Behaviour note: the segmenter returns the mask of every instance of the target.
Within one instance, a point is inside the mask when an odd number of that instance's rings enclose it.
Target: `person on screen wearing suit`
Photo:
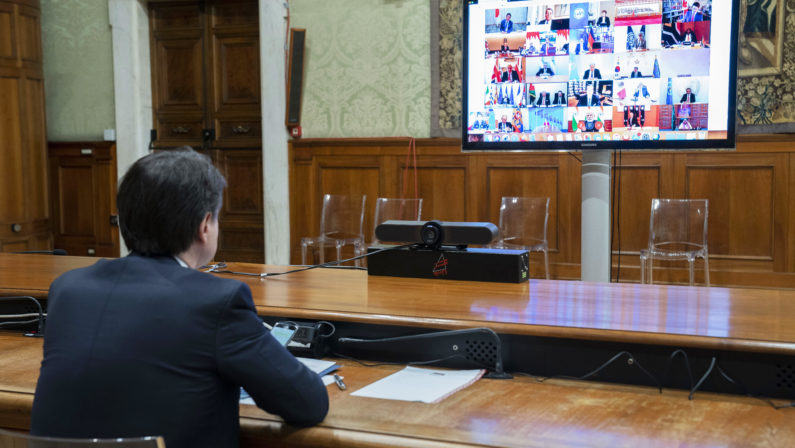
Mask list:
[[[643,77],[642,73],[640,71],[639,73],[639,68],[636,66],[630,74],[630,78],[639,78]]]
[[[51,283],[41,369],[33,403],[30,433],[37,436],[76,438],[110,438],[161,435],[169,448],[238,446],[240,390],[243,386],[262,410],[281,416],[288,425],[311,426],[323,420],[328,410],[328,394],[319,376],[301,363],[266,330],[256,312],[249,287],[236,279],[222,278],[198,270],[215,256],[219,229],[218,217],[226,181],[207,157],[188,149],[156,152],[137,160],[122,178],[117,197],[121,235],[131,254],[120,259],[102,259],[92,266],[67,272]]]
[[[508,118],[507,115],[502,115],[501,120],[498,124],[498,131],[501,132],[512,132],[514,131],[514,127],[512,123],[507,121]]]
[[[596,106],[600,104],[600,96],[594,93],[594,86],[589,82],[586,87],[586,92],[578,96],[578,106],[588,106],[586,107]]]
[[[596,24],[597,27],[609,28],[610,26],[610,19],[607,15],[607,11],[606,10],[602,10],[601,12],[601,16],[597,19]]]
[[[540,107],[547,107],[551,105],[552,104],[551,99],[550,93],[548,92],[540,92],[535,104]]]
[[[595,63],[591,63],[588,70],[585,71],[583,75],[583,79],[602,79],[601,75],[600,70],[595,68]]]
[[[680,103],[696,103],[696,98],[694,93],[693,95],[691,88],[686,88],[686,92],[681,98]]]
[[[694,2],[689,10],[685,12],[685,13],[682,17],[682,22],[692,22],[703,21],[703,15],[700,11],[700,2]]]
[[[551,25],[552,21],[552,17],[553,11],[550,7],[545,10],[545,15],[544,19],[540,20],[537,25]]]
[[[501,21],[499,31],[503,33],[511,33],[513,30],[513,23],[511,20],[511,14],[507,13],[504,20]]]
[[[500,52],[502,53],[506,53],[510,52],[510,48],[508,43],[508,39],[506,38],[504,38],[503,43],[500,48]]]
[[[552,104],[554,106],[563,106],[567,104],[566,98],[564,92],[562,91],[558,91],[555,95]]]
[[[548,62],[543,62],[543,64],[541,68],[536,72],[536,76],[540,77],[544,77],[546,78],[552,76],[554,76],[554,72],[551,68]]]

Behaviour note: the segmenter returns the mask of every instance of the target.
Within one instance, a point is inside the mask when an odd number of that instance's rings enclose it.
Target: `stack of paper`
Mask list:
[[[427,403],[436,403],[464,388],[469,386],[479,379],[487,371],[483,370],[447,370],[423,369],[412,367],[407,367],[402,370],[373,383],[351,394],[355,396],[410,401],[415,401]]]

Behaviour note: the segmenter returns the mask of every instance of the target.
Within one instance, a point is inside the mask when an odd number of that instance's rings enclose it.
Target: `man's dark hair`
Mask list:
[[[691,5],[697,7],[701,8],[700,7],[700,3],[699,2],[695,2]]]
[[[209,211],[216,218],[222,204],[222,194],[226,184],[224,177],[211,162],[209,158],[194,151],[187,146],[175,150],[160,151],[146,156],[136,161],[122,178],[117,197],[121,233],[128,250],[143,255],[176,255],[188,249],[197,236],[200,224]]]
[[[511,17],[511,13],[506,13],[506,19],[510,17]]]

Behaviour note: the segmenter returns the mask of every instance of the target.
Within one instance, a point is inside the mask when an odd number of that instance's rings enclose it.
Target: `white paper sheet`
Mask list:
[[[450,370],[422,369],[414,367],[407,367],[402,370],[386,377],[352,393],[355,396],[430,403],[438,402],[457,391],[469,386],[479,379],[485,372],[485,370]]]
[[[295,357],[308,368],[314,372],[322,376],[322,381],[325,386],[334,383],[333,375],[328,374],[339,369],[339,365],[332,361],[326,361],[317,359],[300,357]],[[246,404],[255,405],[254,401],[245,390],[241,387],[240,400],[240,404]]]

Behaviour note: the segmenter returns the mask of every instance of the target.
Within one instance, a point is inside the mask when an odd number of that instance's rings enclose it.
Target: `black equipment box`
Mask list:
[[[517,283],[529,280],[529,255],[527,251],[521,250],[467,248],[461,249],[452,247],[439,249],[421,248],[407,248],[403,247],[374,253],[368,257],[368,275],[438,279]],[[368,247],[368,253],[376,252],[386,247]]]

